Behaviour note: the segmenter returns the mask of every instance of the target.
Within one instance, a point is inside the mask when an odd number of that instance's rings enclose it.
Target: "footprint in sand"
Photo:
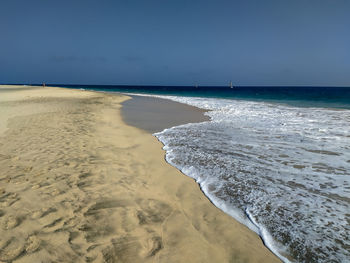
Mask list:
[[[10,193],[5,193],[5,191],[3,191],[3,195],[0,198],[1,205],[4,207],[9,207],[19,200],[21,200],[20,199],[17,193],[13,193],[9,192]]]
[[[63,218],[61,217],[56,219],[55,219],[51,222],[48,224],[44,226],[44,228],[48,228],[50,229],[57,226],[61,221],[62,223]]]
[[[145,258],[149,258],[154,256],[163,248],[162,239],[158,236],[153,236],[149,238],[143,242],[139,238],[130,236],[126,236],[126,237],[111,239],[111,245],[107,247],[102,250],[102,254],[105,261],[108,262],[115,260],[118,262],[142,262]]]
[[[145,258],[155,256],[163,247],[163,245],[162,238],[156,235],[152,235],[154,236],[148,238],[143,242],[141,242],[141,244],[143,248],[140,252],[140,255]]]
[[[99,210],[109,209],[120,208],[126,207],[132,205],[132,202],[128,201],[129,200],[117,199],[103,199],[105,200],[100,200],[93,205],[85,212],[84,216],[90,216],[98,213]]]
[[[38,250],[40,246],[41,242],[41,240],[37,237],[34,235],[30,236],[27,240],[26,244],[26,248],[25,249],[27,253],[32,253]]]
[[[11,239],[1,242],[0,243],[0,260],[3,261],[10,261],[14,260],[21,255],[24,251],[24,245],[15,238],[11,238]]]
[[[139,225],[154,223],[161,223],[171,214],[172,210],[172,209],[168,204],[152,199],[144,199],[137,202],[140,204],[141,210],[137,211],[137,216],[139,220]]]
[[[141,262],[141,259],[139,253],[141,246],[137,238],[128,236],[128,237],[117,238],[111,240],[111,245],[103,249],[102,252],[103,258],[105,262],[111,262],[114,260],[117,262]]]
[[[57,209],[55,208],[43,208],[43,209],[33,212],[31,217],[32,219],[36,219],[44,217],[52,213],[57,211]]]
[[[9,230],[14,228],[20,224],[20,220],[19,217],[11,216],[7,216],[9,217],[5,217],[2,224],[2,228],[5,230]]]

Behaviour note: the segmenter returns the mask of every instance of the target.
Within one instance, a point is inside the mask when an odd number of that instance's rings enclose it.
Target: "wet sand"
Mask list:
[[[119,95],[67,89],[0,86],[0,261],[11,262],[280,262],[277,258],[266,249],[257,235],[213,206],[202,193],[196,183],[165,162],[161,143],[149,133],[125,124],[120,114],[121,104],[129,97]]]
[[[130,100],[128,100],[122,103],[122,110],[121,112],[123,120],[126,124],[140,128],[151,133],[159,132],[165,129],[183,124],[201,122],[209,120],[209,117],[204,115],[205,110],[194,107],[169,100],[143,96],[136,96],[132,95]]]

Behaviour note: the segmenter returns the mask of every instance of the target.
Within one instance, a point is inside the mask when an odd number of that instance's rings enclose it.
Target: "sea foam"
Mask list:
[[[187,124],[171,128],[154,134],[164,145],[167,161],[198,182],[204,192],[215,205],[260,235],[268,247],[285,262],[344,262],[350,259],[349,245],[350,227],[350,128],[350,110],[341,110],[322,108],[305,108],[260,102],[205,98],[166,96],[155,96],[176,101],[209,110],[206,114],[212,119],[208,122]]]

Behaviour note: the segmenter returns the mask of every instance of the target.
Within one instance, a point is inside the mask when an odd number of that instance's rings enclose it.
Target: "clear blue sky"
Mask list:
[[[192,85],[196,83],[203,85],[226,85],[231,79],[235,85],[311,85],[350,86],[350,0],[221,0],[202,1],[192,0],[108,0],[0,0],[0,83],[40,83],[105,84]]]

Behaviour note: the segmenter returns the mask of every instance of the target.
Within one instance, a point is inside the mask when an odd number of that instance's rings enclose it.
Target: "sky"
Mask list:
[[[334,86],[350,86],[350,0],[344,0],[171,0],[29,0],[0,0],[0,83],[28,83],[130,85],[227,85],[232,79],[233,85]]]

